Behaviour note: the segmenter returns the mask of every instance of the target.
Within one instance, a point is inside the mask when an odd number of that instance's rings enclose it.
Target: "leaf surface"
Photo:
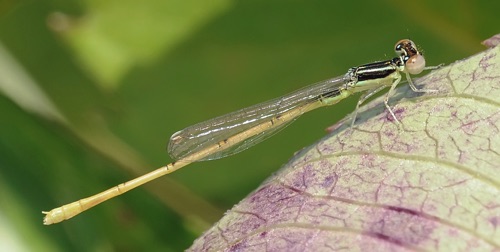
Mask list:
[[[415,250],[428,251],[500,251],[500,55],[498,46],[463,60],[458,61],[415,80],[419,88],[439,90],[432,93],[414,93],[407,87],[400,88],[390,101],[394,112],[403,125],[402,130],[397,127],[383,105],[383,96],[364,106],[358,117],[358,123],[353,130],[340,123],[327,137],[299,153],[287,164],[229,212],[217,223],[194,242],[190,251],[322,251],[326,250],[395,251]]]

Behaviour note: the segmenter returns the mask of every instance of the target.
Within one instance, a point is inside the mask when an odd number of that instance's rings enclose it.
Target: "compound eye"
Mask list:
[[[426,62],[425,63],[425,58],[420,54],[416,54],[412,56],[406,61],[405,67],[406,71],[410,74],[418,74],[422,72],[424,70]]]
[[[398,41],[395,46],[395,51],[397,55],[402,56],[408,56],[410,57],[416,54],[418,54],[418,51],[416,46],[413,41],[412,41],[408,39],[403,39],[399,41]]]
[[[407,55],[406,54],[404,47],[405,49],[405,44],[407,44],[408,43],[406,42],[410,40],[404,39],[397,42],[394,49],[396,54],[399,56]]]

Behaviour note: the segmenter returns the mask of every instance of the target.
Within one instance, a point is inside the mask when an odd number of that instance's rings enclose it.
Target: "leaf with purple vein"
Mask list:
[[[453,251],[500,251],[500,245],[500,93],[500,47],[496,46],[481,53],[448,65],[415,81],[420,88],[440,90],[438,93],[415,94],[407,87],[401,87],[391,101],[394,111],[404,128],[400,132],[384,107],[382,98],[377,99],[363,107],[358,116],[359,122],[353,130],[341,125],[321,141],[297,154],[290,162],[237,205],[192,245],[190,251],[266,251],[310,251],[333,250],[389,251],[422,250]],[[499,43],[493,38],[484,43],[491,46]]]

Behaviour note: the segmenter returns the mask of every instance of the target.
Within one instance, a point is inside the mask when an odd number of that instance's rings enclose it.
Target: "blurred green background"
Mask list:
[[[345,73],[348,67],[394,57],[393,46],[400,38],[410,38],[423,48],[429,65],[447,64],[483,50],[480,41],[500,32],[499,1],[283,1],[270,0],[242,1],[144,0],[19,1],[8,0],[0,2],[0,113],[0,251],[132,251],[145,250],[178,251],[188,248],[200,234],[292,157],[293,153],[325,136],[325,129],[353,110],[356,96],[332,108],[322,109],[308,114],[271,139],[237,155],[214,161],[197,163],[103,204],[68,221],[52,226],[43,226],[41,212],[94,194],[172,161],[164,151],[170,135],[192,124],[282,95],[308,84]]]

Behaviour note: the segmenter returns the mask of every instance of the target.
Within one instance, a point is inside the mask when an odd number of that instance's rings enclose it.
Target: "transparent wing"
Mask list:
[[[308,104],[320,101],[321,97],[338,95],[343,87],[344,88],[348,78],[347,76],[341,76],[319,82],[303,88],[284,96],[208,120],[188,127],[172,135],[168,147],[168,152],[170,156],[176,160],[180,160],[194,153],[196,153],[227,139],[241,132],[249,131],[245,138],[229,147],[210,154],[199,160],[190,160],[193,161],[212,160],[228,156],[242,151],[268,138],[293,121],[299,116],[311,109],[306,109]],[[292,110],[296,110],[293,116],[287,122],[278,124],[268,124],[269,121]],[[254,131],[249,130],[264,123],[268,123],[266,128]]]

